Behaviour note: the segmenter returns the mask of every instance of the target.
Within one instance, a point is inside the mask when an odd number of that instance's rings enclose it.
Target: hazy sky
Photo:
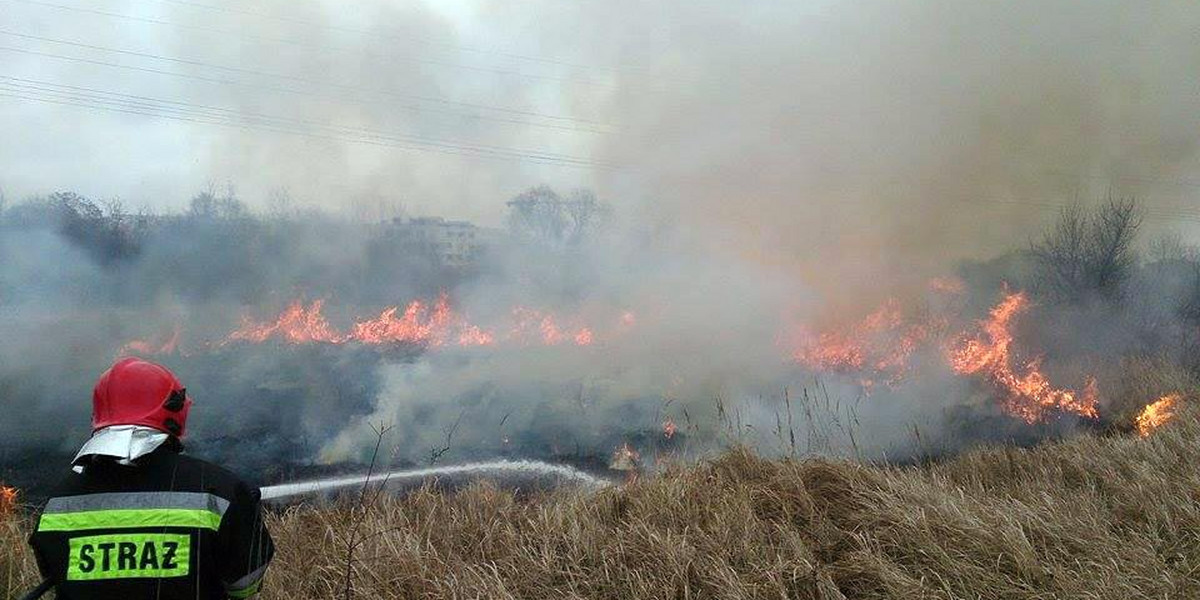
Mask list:
[[[11,200],[65,188],[138,206],[178,208],[205,186],[232,183],[251,205],[266,206],[273,190],[286,189],[297,204],[370,214],[372,207],[401,205],[411,214],[437,214],[499,224],[505,199],[534,184],[594,188],[626,215],[681,227],[760,262],[788,261],[837,248],[840,262],[920,261],[1010,247],[1071,199],[1093,200],[1109,192],[1138,195],[1151,207],[1148,222],[1192,236],[1200,219],[1197,138],[1200,127],[1200,5],[1187,1],[797,2],[482,0],[235,3],[224,0],[0,0],[0,186]]]
[[[542,181],[568,186],[594,185],[592,152],[598,136],[611,134],[598,111],[564,88],[582,84],[599,99],[612,93],[612,70],[567,66],[572,57],[540,52],[535,20],[511,19],[503,7],[461,2],[256,3],[148,1],[128,2],[65,0],[60,3],[13,0],[0,3],[0,83],[0,123],[6,142],[0,150],[0,185],[11,199],[65,188],[151,207],[177,207],[207,185],[233,183],[248,201],[259,204],[273,190],[285,187],[298,202],[332,208],[397,201],[414,211],[496,220],[504,198]],[[542,159],[544,154],[571,155],[571,164]],[[561,17],[561,8],[529,13]],[[492,146],[505,156],[491,158]]]

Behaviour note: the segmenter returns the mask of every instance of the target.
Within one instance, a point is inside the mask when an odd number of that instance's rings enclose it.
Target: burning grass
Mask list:
[[[1140,437],[1147,437],[1153,434],[1158,428],[1174,419],[1176,409],[1181,400],[1181,394],[1169,394],[1146,406],[1134,420]]]
[[[954,351],[951,360],[953,368],[959,373],[984,375],[1000,392],[1007,412],[1031,424],[1044,420],[1049,411],[1055,410],[1097,419],[1098,394],[1095,379],[1089,379],[1082,393],[1053,387],[1041,369],[1039,359],[1028,360],[1021,372],[1014,368],[1011,346],[1013,345],[1012,320],[1028,308],[1029,302],[1025,293],[1011,293],[990,312],[989,318],[981,323],[985,336],[963,340]]]
[[[402,307],[398,305],[383,309],[377,317],[357,320],[348,332],[337,329],[324,314],[325,300],[316,300],[308,304],[296,299],[272,320],[256,321],[244,316],[240,327],[215,344],[200,344],[210,349],[236,343],[261,344],[269,340],[295,345],[356,343],[377,346],[382,345],[409,344],[424,347],[460,346],[464,347],[491,346],[500,341],[518,345],[535,344],[555,346],[569,342],[578,346],[590,346],[595,340],[595,332],[577,317],[564,320],[548,312],[517,306],[511,310],[511,325],[506,332],[473,324],[464,314],[455,311],[446,292],[442,292],[434,303],[415,300]],[[180,330],[176,329],[170,337],[163,340],[140,339],[127,342],[118,354],[172,354],[180,351]],[[627,327],[633,314],[624,313],[617,328]]]
[[[352,573],[355,598],[975,598],[1018,599],[1051,598],[1135,599],[1200,597],[1200,447],[1200,421],[1185,399],[1176,401],[1176,417],[1144,438],[1134,434],[1080,437],[1025,450],[1006,447],[976,450],[939,464],[908,467],[873,467],[846,461],[762,459],[738,450],[701,465],[672,467],[661,477],[639,479],[592,495],[565,491],[524,499],[492,487],[478,486],[453,495],[427,489],[401,499],[381,498],[362,516]],[[297,506],[271,517],[281,551],[268,577],[265,599],[344,597],[347,539],[356,515],[352,503],[332,506]],[[28,523],[16,513],[0,524],[0,567],[7,599],[34,582],[33,565],[23,543]]]

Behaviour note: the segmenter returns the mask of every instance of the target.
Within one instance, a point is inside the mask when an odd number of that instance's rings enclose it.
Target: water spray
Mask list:
[[[262,500],[275,500],[292,497],[322,493],[357,486],[376,484],[385,485],[444,476],[518,475],[551,478],[575,484],[588,489],[597,489],[609,486],[612,482],[566,465],[530,460],[501,460],[386,472],[371,475],[341,476],[261,487]]]

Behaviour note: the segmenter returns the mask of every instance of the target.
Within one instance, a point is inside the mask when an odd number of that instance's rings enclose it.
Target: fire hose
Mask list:
[[[36,587],[25,595],[20,598],[20,600],[36,600],[41,597],[55,585],[51,579],[45,579]]]

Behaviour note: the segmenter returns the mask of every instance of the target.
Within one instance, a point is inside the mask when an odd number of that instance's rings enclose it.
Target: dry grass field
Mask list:
[[[885,468],[831,460],[763,460],[743,451],[593,494],[564,491],[527,499],[483,485],[452,495],[427,490],[402,498],[381,497],[372,502],[297,506],[270,517],[280,550],[262,596],[267,599],[343,598],[348,592],[355,598],[632,598],[995,599],[1200,599],[1200,421],[1191,408],[1145,439],[1133,434],[1087,435],[1030,449],[996,448],[977,450],[935,465]],[[24,544],[28,519],[15,512],[0,525],[0,598],[14,598],[35,582],[34,567]],[[354,547],[354,561],[347,563],[347,547]]]

